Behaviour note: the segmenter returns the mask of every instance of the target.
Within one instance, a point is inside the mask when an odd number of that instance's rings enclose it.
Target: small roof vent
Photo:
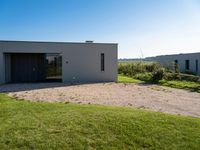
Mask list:
[[[88,40],[86,41],[84,42],[86,43],[93,43],[93,41]]]

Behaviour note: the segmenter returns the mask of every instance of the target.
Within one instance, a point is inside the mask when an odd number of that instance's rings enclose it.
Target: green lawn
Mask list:
[[[121,83],[143,83],[145,82],[137,79],[133,79],[133,78],[122,75],[118,75],[118,82]]]
[[[7,96],[0,94],[0,149],[61,149],[140,149],[194,149],[198,150],[200,146],[200,119],[198,118],[186,117],[171,115],[148,111],[121,107],[100,106],[92,105],[82,105],[67,103],[68,104],[54,103],[46,103],[22,101],[17,101],[16,99],[8,98]]]

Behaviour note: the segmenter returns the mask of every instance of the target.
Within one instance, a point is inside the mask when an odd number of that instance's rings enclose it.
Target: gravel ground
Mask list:
[[[164,112],[175,114],[179,114],[197,117],[200,117],[200,93],[191,92],[184,90],[165,87],[154,85],[129,84],[117,83],[102,83],[92,84],[72,85],[68,85],[61,83],[39,83],[37,84],[9,84],[0,86],[0,92],[8,93],[9,96],[16,97],[21,99],[25,99],[33,101],[63,102],[69,102],[87,104],[115,105],[118,106],[127,106]]]

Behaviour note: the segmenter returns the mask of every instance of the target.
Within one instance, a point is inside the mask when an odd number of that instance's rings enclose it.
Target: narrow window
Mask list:
[[[198,72],[198,60],[196,60],[196,72]]]
[[[104,71],[105,69],[105,58],[104,53],[101,53],[101,71]]]
[[[190,69],[190,62],[191,61],[187,60],[185,62],[185,69],[188,70]]]

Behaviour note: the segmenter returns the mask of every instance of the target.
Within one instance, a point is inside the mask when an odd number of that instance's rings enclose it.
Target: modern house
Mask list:
[[[167,55],[159,56],[148,58],[146,59],[156,61],[161,63],[165,65],[176,64],[180,67],[179,68],[180,72],[188,72],[198,75],[200,75],[200,53],[186,53],[188,54],[183,54]]]
[[[94,43],[90,41],[83,43],[57,42],[42,42],[20,41],[0,41],[0,84],[7,83],[37,82],[53,81],[53,80],[65,82],[108,82],[117,81],[117,63],[118,45],[109,43]]]

